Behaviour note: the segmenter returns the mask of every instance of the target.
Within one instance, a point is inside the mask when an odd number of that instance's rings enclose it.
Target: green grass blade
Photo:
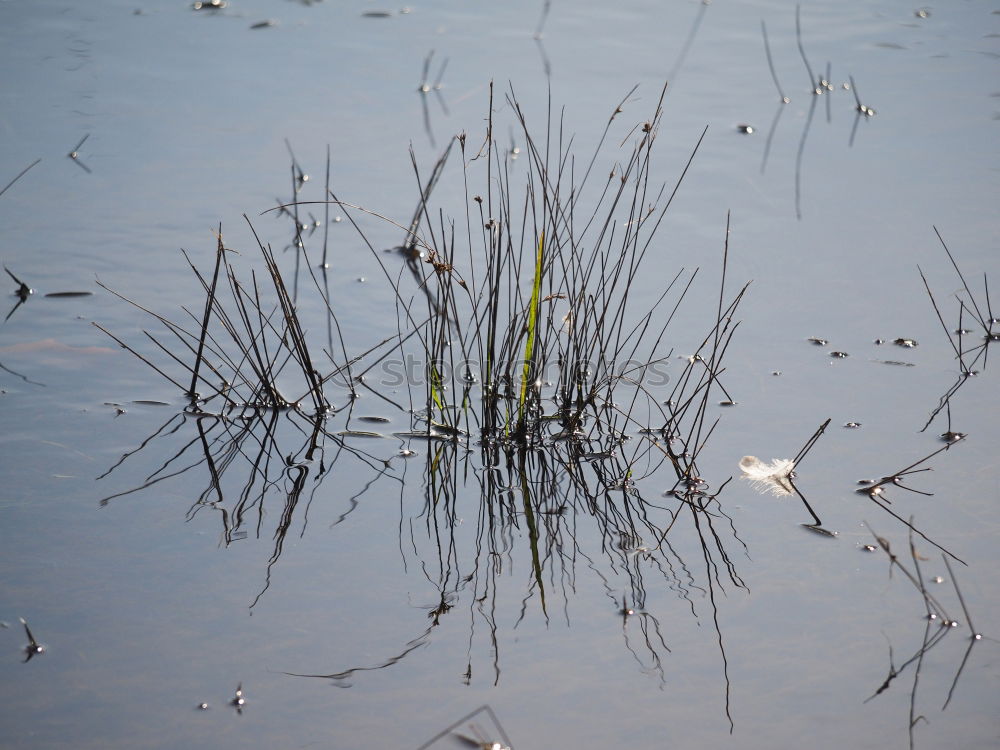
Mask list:
[[[443,379],[435,364],[431,363],[430,379],[431,381],[431,394],[433,402],[443,417],[445,408],[440,394],[443,388]]]
[[[524,406],[526,399],[529,378],[531,374],[539,311],[544,251],[544,229],[539,236],[531,301],[528,313],[527,336],[525,347],[524,362],[519,400],[519,419],[524,420]]]

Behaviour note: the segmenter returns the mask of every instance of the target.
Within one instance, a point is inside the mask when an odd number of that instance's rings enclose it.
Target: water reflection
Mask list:
[[[684,41],[673,65],[666,76],[671,85],[675,84],[678,75],[684,64],[701,26],[705,15],[710,4],[710,0],[702,0],[699,6],[687,36]]]
[[[417,750],[427,750],[446,737],[454,739],[466,746],[483,750],[513,750],[513,744],[495,712],[490,705],[484,705],[467,714],[444,729],[420,746]],[[492,732],[488,732],[471,721],[481,714],[485,714],[492,725]],[[468,721],[468,730],[477,736],[473,738],[457,732]],[[493,741],[490,737],[499,737],[505,744]]]
[[[466,682],[471,683],[476,672],[471,649],[481,628],[492,648],[491,683],[498,684],[502,672],[497,644],[502,618],[497,610],[497,594],[527,558],[531,564],[514,629],[534,607],[547,622],[558,612],[570,625],[569,604],[581,564],[598,578],[608,594],[609,609],[622,617],[622,641],[641,671],[665,683],[663,658],[670,650],[658,615],[646,608],[649,586],[671,590],[694,617],[707,597],[725,669],[725,650],[717,621],[716,598],[731,586],[746,587],[736,568],[731,548],[744,549],[732,521],[721,503],[720,494],[696,475],[694,460],[678,430],[664,443],[649,437],[635,453],[619,430],[609,430],[584,441],[556,441],[535,450],[511,451],[456,439],[428,441],[421,478],[422,507],[400,517],[399,545],[405,568],[421,569],[438,592],[438,600],[426,605],[428,624],[382,660],[302,676],[324,678],[347,687],[360,673],[390,668],[427,643],[434,629],[456,608],[465,607],[470,625]],[[217,514],[226,546],[249,534],[274,540],[262,587],[251,607],[265,594],[291,528],[298,523],[304,535],[309,504],[324,496],[319,489],[328,476],[367,472],[368,480],[335,524],[348,523],[360,497],[380,480],[397,483],[401,494],[412,492],[390,450],[358,448],[333,430],[349,410],[334,419],[312,418],[299,412],[255,411],[234,416],[177,414],[100,477],[105,480],[144,451],[152,457],[162,452],[161,443],[180,440],[183,444],[140,485],[104,498],[101,505],[197,471],[205,487],[185,514],[189,520],[204,512]],[[673,467],[675,480],[664,501],[639,488],[646,481],[621,483],[631,467],[649,460],[648,477]],[[687,547],[693,533],[701,552],[698,560],[686,560],[672,541],[681,534]],[[278,512],[264,506],[279,500]],[[263,520],[278,518],[270,529]]]
[[[832,63],[827,61],[824,75],[817,76],[809,60],[802,37],[801,7],[796,5],[795,36],[798,51],[809,80],[810,103],[796,152],[794,173],[795,211],[797,219],[802,220],[802,170],[806,144],[812,125],[819,96],[824,98],[827,125],[832,123],[832,96],[835,88],[832,82]],[[785,93],[780,83],[773,59],[766,25],[762,19],[761,29],[766,57],[770,73],[779,97],[779,103],[775,111],[765,142],[760,171],[764,174],[771,151],[773,139],[785,107],[791,100]],[[844,82],[842,90],[852,90],[856,104],[854,108],[856,113],[849,137],[848,148],[853,147],[860,119],[874,117],[875,110],[861,103],[853,77],[849,76],[850,84]]]
[[[197,471],[205,484],[184,517],[189,521],[204,512],[217,514],[224,547],[246,537],[248,532],[259,538],[264,531],[262,523],[266,499],[278,495],[282,504],[276,526],[271,532],[273,547],[266,571],[264,586],[251,606],[268,590],[273,566],[279,561],[287,534],[295,522],[303,522],[322,482],[337,463],[342,471],[368,470],[373,480],[350,501],[355,504],[377,479],[390,475],[390,461],[348,443],[346,439],[329,431],[325,417],[313,417],[296,410],[287,411],[250,409],[238,413],[213,415],[175,414],[133,450],[126,454],[97,479],[104,480],[112,476],[126,461],[134,461],[143,452],[153,457],[167,452],[169,457],[143,479],[142,484],[101,498],[101,506]]]
[[[416,91],[420,94],[423,117],[424,129],[433,148],[436,144],[431,123],[430,110],[427,99],[429,95],[433,93],[443,113],[446,117],[450,114],[445,100],[442,94],[443,78],[449,62],[449,58],[444,58],[432,83],[430,76],[430,70],[435,51],[431,50],[424,59],[421,82]]]
[[[864,702],[871,702],[890,689],[896,680],[904,675],[908,669],[912,670],[912,681],[909,693],[909,711],[907,725],[909,748],[915,747],[915,732],[921,723],[929,723],[924,713],[918,713],[918,705],[922,705],[920,686],[921,670],[928,655],[950,634],[960,629],[961,624],[950,616],[941,601],[928,590],[926,577],[920,563],[929,559],[920,554],[915,543],[911,518],[911,529],[908,540],[910,567],[906,565],[887,539],[868,527],[878,546],[871,549],[880,549],[888,557],[890,577],[894,571],[900,573],[920,594],[924,608],[924,626],[920,644],[912,654],[900,664],[896,664],[891,639],[888,645],[889,664],[886,678]],[[964,614],[969,631],[969,642],[957,667],[941,711],[948,708],[973,649],[984,637],[973,625],[972,618],[946,553],[941,558],[950,576],[956,596]],[[938,576],[931,580],[935,583],[943,583],[943,578]]]

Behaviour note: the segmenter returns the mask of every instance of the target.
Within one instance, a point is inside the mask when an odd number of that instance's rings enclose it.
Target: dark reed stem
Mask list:
[[[324,199],[324,225],[322,263],[323,270],[329,268],[328,259],[329,214],[330,203]],[[324,197],[330,195],[330,147],[327,143],[326,152],[326,162],[324,192]]]
[[[214,306],[219,272],[222,265],[225,251],[222,238],[222,229],[220,223],[217,238],[217,247],[216,260],[212,280],[207,295],[199,340],[193,368],[191,384],[187,392],[188,397],[193,401],[198,398],[195,388],[198,380],[198,373],[203,355],[206,335],[213,306]]]

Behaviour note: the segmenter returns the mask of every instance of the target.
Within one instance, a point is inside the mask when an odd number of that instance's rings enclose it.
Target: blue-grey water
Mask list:
[[[0,261],[34,290],[0,329],[0,748],[272,747],[415,748],[478,706],[491,705],[515,747],[772,748],[997,747],[1000,493],[996,363],[987,358],[950,401],[951,429],[969,435],[905,481],[931,497],[888,486],[889,507],[967,563],[951,562],[968,614],[936,546],[913,537],[927,588],[961,624],[918,658],[925,635],[924,598],[878,549],[867,522],[913,570],[906,527],[855,491],[857,481],[901,470],[941,447],[947,413],[919,432],[960,369],[917,270],[922,268],[949,330],[958,328],[962,284],[934,232],[937,226],[985,313],[984,274],[997,316],[1000,155],[1000,3],[966,2],[925,8],[902,2],[815,2],[801,7],[801,42],[816,75],[829,75],[832,90],[815,97],[796,42],[794,2],[553,2],[546,17],[543,2],[379,4],[236,0],[217,13],[179,2],[0,2],[0,189],[37,158],[42,160],[0,196]],[[746,589],[709,567],[690,523],[672,532],[676,570],[656,569],[639,555],[621,556],[585,512],[566,520],[546,562],[543,612],[525,523],[502,532],[499,553],[489,556],[477,537],[482,507],[474,479],[462,486],[445,543],[428,508],[427,443],[396,438],[346,438],[288,512],[288,484],[272,487],[227,537],[224,503],[203,502],[210,480],[183,394],[91,324],[94,320],[160,364],[165,357],[141,334],[158,323],[97,285],[98,281],[172,320],[202,308],[201,290],[179,250],[209,269],[218,229],[248,268],[261,266],[244,213],[290,274],[295,266],[287,218],[264,211],[293,196],[289,149],[309,177],[298,199],[321,201],[329,146],[332,187],[339,197],[407,225],[419,195],[408,148],[425,176],[452,135],[465,132],[470,156],[485,137],[491,80],[497,142],[526,148],[504,94],[513,89],[537,138],[544,139],[548,102],[584,165],[615,106],[636,83],[594,168],[606,173],[631,152],[631,129],[649,118],[669,78],[652,177],[672,187],[706,125],[708,132],[655,240],[631,295],[649,305],[681,267],[702,270],[663,342],[677,371],[714,321],[727,212],[730,216],[728,288],[752,280],[726,360],[726,386],[738,404],[710,411],[721,418],[698,464],[714,488],[734,476],[721,495],[720,533]],[[360,352],[398,330],[394,296],[377,260],[336,207],[329,212],[329,292],[349,351]],[[791,458],[827,417],[833,421],[800,469],[798,484],[836,539],[810,533],[799,500],[762,495],[738,477],[740,457]],[[463,175],[454,154],[433,197],[464,228]],[[367,393],[353,414],[386,416],[390,424],[350,423],[385,434],[411,429],[410,415]],[[386,264],[405,233],[389,222],[354,213]],[[321,305],[303,292],[302,319],[323,348],[326,322]],[[642,611],[621,617],[621,597],[636,594],[629,570],[643,570]],[[656,503],[674,478],[659,470],[636,483]],[[781,105],[765,56],[760,20],[765,21],[778,80],[790,102]],[[18,618],[25,617],[46,651],[24,663],[27,638]],[[303,440],[285,420],[278,462]],[[238,458],[228,471],[229,493],[251,474]],[[500,738],[485,713],[472,720],[491,741]],[[17,306],[16,283],[4,273],[7,309]],[[966,309],[967,347],[983,335]],[[241,683],[247,699],[241,714],[229,703]],[[307,241],[312,260],[321,249],[322,226]],[[858,115],[849,79],[873,117]],[[336,680],[286,674],[338,674],[367,667]],[[508,162],[515,176],[527,170],[524,157]],[[970,642],[968,615],[985,639]],[[288,520],[279,556],[274,537]],[[304,210],[322,223],[324,206]]]

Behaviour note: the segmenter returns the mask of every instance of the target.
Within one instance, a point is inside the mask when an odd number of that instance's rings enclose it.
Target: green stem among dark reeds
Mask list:
[[[544,255],[544,229],[539,236],[532,289],[532,294],[528,311],[528,318],[526,326],[526,336],[520,394],[518,404],[518,431],[523,433],[527,426],[524,408],[530,380],[535,369],[535,343],[538,326],[540,295]]]
[[[550,423],[569,434],[581,429],[589,411],[597,419],[623,376],[622,358],[632,357],[655,332],[658,345],[664,329],[652,326],[654,311],[666,295],[635,321],[629,294],[647,252],[691,160],[671,192],[650,185],[651,153],[662,114],[662,93],[652,118],[632,128],[636,139],[628,159],[614,166],[600,192],[591,199],[591,213],[580,219],[591,166],[577,183],[572,142],[550,112],[543,140],[534,136],[513,90],[506,98],[522,132],[527,172],[523,186],[517,186],[507,154],[493,139],[492,107],[484,143],[476,155],[466,162],[465,135],[458,138],[463,157],[466,186],[475,161],[485,165],[484,193],[472,197],[466,214],[466,238],[479,241],[481,250],[462,271],[455,223],[429,207],[429,197],[448,156],[447,148],[425,184],[418,178],[422,198],[403,240],[406,259],[426,300],[427,331],[419,337],[427,367],[426,416],[428,429],[476,431],[486,439],[530,446],[542,441]],[[383,263],[383,269],[411,323],[416,317],[403,290]],[[545,393],[544,373],[552,377],[552,394]],[[478,403],[470,395],[473,382],[480,388]],[[522,286],[521,279],[530,280],[530,293]],[[608,123],[623,111],[619,104]],[[472,231],[476,213],[480,230]],[[651,350],[646,361],[658,360]]]

